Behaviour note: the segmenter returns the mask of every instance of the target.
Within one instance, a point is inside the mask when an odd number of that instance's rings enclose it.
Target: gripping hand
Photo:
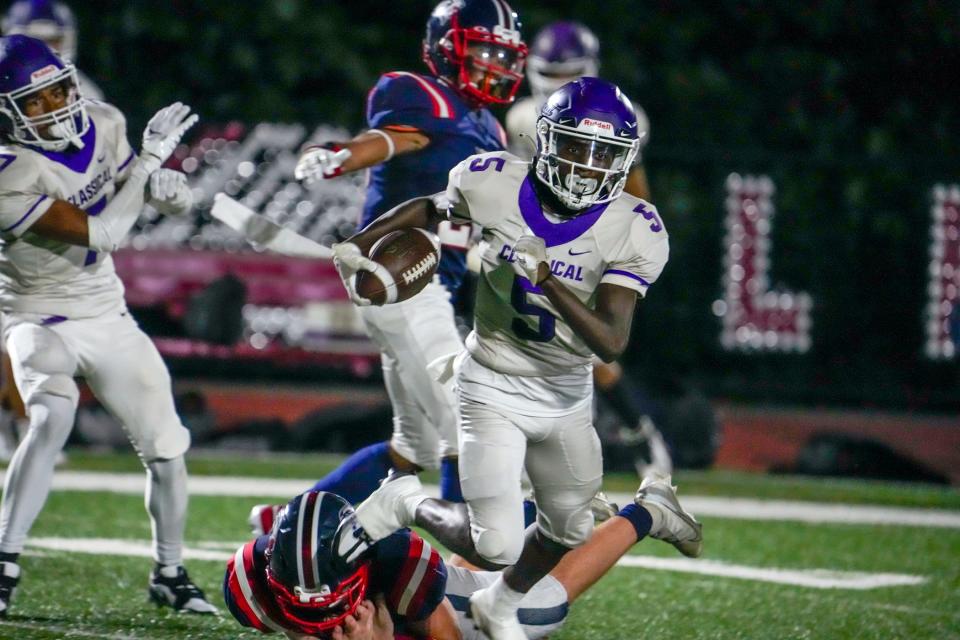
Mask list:
[[[296,179],[310,183],[322,179],[329,179],[340,175],[344,172],[342,166],[352,155],[351,151],[334,143],[327,143],[322,146],[308,148],[301,156],[295,168],[294,174]]]
[[[188,187],[186,177],[182,172],[162,168],[151,173],[149,181],[150,202],[157,210],[166,215],[180,215],[186,213],[192,208],[194,201],[193,191]]]
[[[198,116],[190,113],[190,107],[177,102],[158,111],[150,120],[144,131],[141,152],[140,164],[149,173],[156,171],[170,157],[185,132],[199,120]]]
[[[332,244],[333,258],[334,264],[352,301],[359,306],[369,306],[371,301],[358,295],[355,287],[356,275],[359,271],[375,271],[378,266],[375,262],[364,256],[356,244],[348,242]]]
[[[539,277],[540,265],[547,263],[546,249],[543,239],[536,236],[525,235],[519,238],[514,246],[514,254],[515,260],[512,264],[517,274],[525,277],[535,286],[543,279]]]

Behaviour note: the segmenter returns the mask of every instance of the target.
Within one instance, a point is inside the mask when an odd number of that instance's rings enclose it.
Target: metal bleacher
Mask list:
[[[250,129],[236,123],[203,129],[191,145],[181,145],[167,166],[186,172],[197,203],[191,214],[181,217],[161,216],[147,205],[125,247],[114,255],[117,269],[126,287],[128,304],[134,311],[162,317],[170,329],[152,337],[166,358],[262,363],[283,367],[319,365],[346,368],[356,375],[368,375],[379,354],[368,338],[331,262],[299,259],[265,253],[250,246],[235,232],[212,219],[209,212],[215,193],[222,191],[294,231],[328,245],[352,233],[362,206],[365,176],[361,173],[304,186],[292,178],[300,147],[304,144],[351,137],[345,130],[321,125],[308,136],[306,127],[296,124],[259,124]],[[238,277],[246,287],[242,337],[235,345],[213,344],[192,338],[177,329],[193,296],[226,273]]]

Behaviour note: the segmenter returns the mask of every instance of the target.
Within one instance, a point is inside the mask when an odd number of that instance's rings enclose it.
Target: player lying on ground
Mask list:
[[[228,563],[224,581],[224,597],[232,614],[242,624],[264,632],[281,631],[291,637],[344,638],[363,640],[391,638],[418,638],[479,640],[483,637],[469,616],[469,596],[495,582],[499,574],[445,563],[427,542],[406,528],[374,542],[362,527],[364,513],[356,514],[350,505],[334,494],[312,491],[292,499],[269,532],[242,546]],[[681,509],[667,478],[651,478],[643,483],[634,502],[598,526],[586,544],[567,554],[553,570],[526,594],[519,604],[518,616],[527,638],[543,638],[563,626],[571,604],[614,566],[636,543],[654,531],[663,538],[667,528],[686,526],[674,511]],[[375,616],[372,603],[361,609],[361,602],[379,597],[389,616]],[[351,628],[336,630],[347,622]]]

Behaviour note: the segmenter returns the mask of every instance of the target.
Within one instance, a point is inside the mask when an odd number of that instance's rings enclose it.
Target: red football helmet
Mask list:
[[[523,72],[528,50],[520,35],[520,23],[516,13],[504,0],[444,0],[434,10],[428,22],[423,47],[423,58],[433,75],[445,79],[464,96],[478,105],[511,103],[523,79]]]

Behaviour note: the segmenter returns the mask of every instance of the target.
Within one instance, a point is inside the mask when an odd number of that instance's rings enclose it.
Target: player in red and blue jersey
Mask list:
[[[393,637],[400,639],[431,638],[435,640],[456,640],[461,637],[453,606],[444,598],[448,570],[439,554],[431,545],[409,529],[400,530],[374,543],[361,528],[351,505],[342,498],[330,493],[309,491],[292,499],[283,510],[270,532],[244,544],[228,562],[223,587],[224,597],[229,610],[239,623],[265,633],[282,632],[292,638],[311,637],[317,638],[358,637],[342,630],[356,624],[362,602],[377,599],[390,615]]]
[[[502,150],[506,143],[505,132],[486,106],[511,104],[521,81],[526,52],[517,15],[504,0],[445,0],[437,5],[428,21],[422,54],[430,73],[393,72],[384,74],[368,95],[366,112],[368,129],[351,140],[306,149],[294,171],[297,178],[308,182],[370,167],[370,180],[361,228],[392,208],[414,197],[444,190],[449,170],[465,158],[478,152]],[[462,347],[451,302],[464,276],[470,226],[442,222],[437,229],[443,250],[437,278],[413,299],[376,308],[355,294],[350,281],[364,259],[353,243],[334,244],[335,260],[353,299],[357,303],[369,334],[381,349],[384,379],[394,412],[394,432],[389,442],[373,445],[354,454],[339,470],[315,485],[317,490],[332,491],[356,503],[371,493],[390,468],[412,472],[440,466],[443,497],[461,502],[457,467],[459,415],[449,375],[450,364]]]

